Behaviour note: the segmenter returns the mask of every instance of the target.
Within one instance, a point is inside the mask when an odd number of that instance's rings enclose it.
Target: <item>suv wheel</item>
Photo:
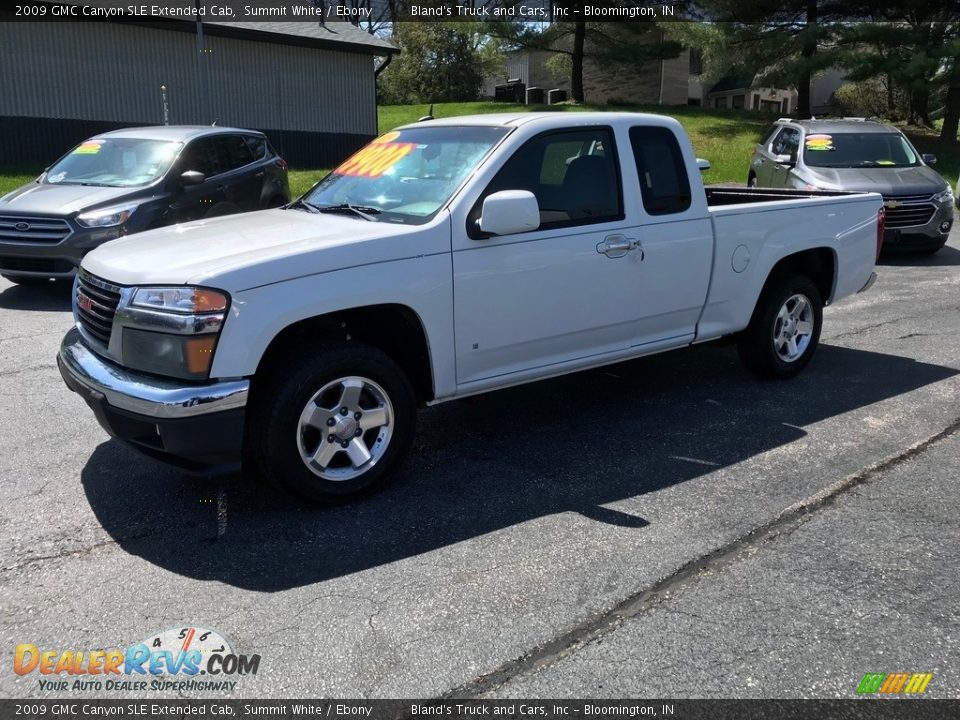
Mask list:
[[[353,344],[325,346],[306,362],[266,372],[276,378],[261,389],[251,410],[250,435],[254,461],[261,474],[306,500],[319,503],[342,502],[369,493],[381,486],[402,462],[412,442],[416,418],[415,398],[411,385],[403,372],[387,355],[372,347]]]
[[[758,376],[773,379],[783,379],[795,376],[804,368],[814,354],[819,341],[822,323],[822,301],[818,287],[805,275],[791,274],[772,279],[762,293],[748,327],[738,336],[738,351],[744,365]]]

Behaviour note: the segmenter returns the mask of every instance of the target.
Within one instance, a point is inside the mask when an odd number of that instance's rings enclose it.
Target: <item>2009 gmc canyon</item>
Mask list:
[[[197,472],[235,471],[243,458],[302,497],[321,502],[350,498],[380,485],[402,460],[413,438],[417,407],[735,334],[743,362],[762,377],[787,378],[804,368],[819,342],[823,305],[868,288],[883,234],[880,195],[737,188],[703,188],[691,145],[678,122],[663,116],[622,113],[530,113],[430,120],[387,133],[354,155],[299,200],[282,209],[188,223],[111,242],[85,256],[73,293],[76,324],[63,341],[58,360],[66,384],[84,397],[107,432],[149,455]]]

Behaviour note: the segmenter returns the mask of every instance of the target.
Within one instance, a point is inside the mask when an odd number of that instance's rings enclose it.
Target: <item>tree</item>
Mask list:
[[[755,75],[758,82],[795,87],[798,94],[797,114],[801,117],[811,116],[811,80],[815,73],[834,65],[836,54],[830,42],[838,21],[849,16],[842,0],[702,0],[698,4],[700,15],[707,23],[698,27],[693,23],[681,28],[679,36],[689,45],[702,48],[709,64],[724,71],[733,70],[739,74]]]
[[[489,39],[482,31],[481,23],[472,22],[398,22],[393,24],[393,41],[401,52],[378,78],[380,101],[385,104],[400,104],[469,101],[476,100],[484,78],[498,66],[500,59],[498,43]]]
[[[848,48],[843,62],[851,79],[862,80],[884,75],[894,84],[907,92],[910,98],[909,121],[930,126],[933,114],[943,101],[944,123],[940,138],[956,143],[960,106],[960,72],[957,67],[960,56],[960,4],[943,0],[862,0],[856,11],[872,21],[844,26],[839,32],[840,44]]]

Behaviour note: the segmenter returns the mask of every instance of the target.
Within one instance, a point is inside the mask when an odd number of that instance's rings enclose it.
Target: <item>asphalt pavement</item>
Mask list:
[[[884,259],[874,288],[826,310],[822,346],[802,376],[783,383],[760,382],[741,368],[730,345],[706,345],[439,406],[422,412],[414,451],[393,486],[366,501],[318,511],[243,478],[199,480],[141,458],[108,438],[80,398],[64,388],[53,360],[62,335],[71,325],[68,287],[18,288],[0,280],[0,668],[0,696],[76,697],[76,692],[41,691],[36,676],[12,672],[13,647],[21,642],[60,650],[123,647],[168,628],[195,626],[219,630],[239,652],[261,654],[259,672],[240,679],[232,697],[624,696],[715,697],[851,697],[864,672],[933,672],[927,695],[960,698],[958,655],[960,502],[954,486],[960,470],[960,237],[955,230],[950,244],[934,257]]]

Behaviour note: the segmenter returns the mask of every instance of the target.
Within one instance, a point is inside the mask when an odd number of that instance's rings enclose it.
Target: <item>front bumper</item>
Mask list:
[[[954,221],[954,211],[952,203],[946,202],[939,204],[929,221],[923,225],[890,228],[889,223],[884,235],[884,250],[916,250],[927,249],[943,245],[947,240]]]
[[[240,469],[245,411],[249,390],[249,381],[244,379],[196,385],[132,372],[99,357],[83,343],[75,327],[63,339],[57,360],[62,377],[69,388],[81,395],[94,412],[99,423],[110,435],[149,456],[196,474],[218,474],[236,472]]]
[[[0,273],[8,275],[57,278],[65,279],[73,277],[85,254],[104,243],[123,236],[120,227],[108,228],[82,228],[72,225],[69,234],[61,241],[54,243],[0,241]],[[65,219],[58,219],[64,222],[70,222]]]

